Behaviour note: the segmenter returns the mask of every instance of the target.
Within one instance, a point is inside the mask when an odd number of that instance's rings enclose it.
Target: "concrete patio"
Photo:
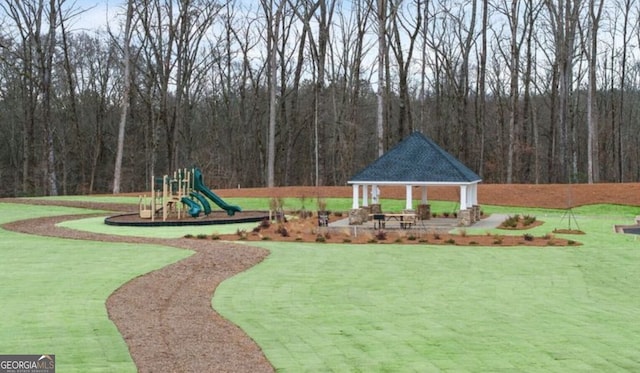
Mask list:
[[[401,221],[393,220],[389,220],[385,222],[384,230],[422,230],[447,232],[459,227],[457,218],[432,218],[427,220],[418,220],[408,228],[401,228]],[[502,214],[492,214],[471,225],[463,228],[469,228],[492,229],[497,227],[509,216]],[[328,227],[338,229],[350,228],[374,230],[378,228],[376,220],[370,220],[360,225],[350,225],[348,217],[340,220],[329,223]]]

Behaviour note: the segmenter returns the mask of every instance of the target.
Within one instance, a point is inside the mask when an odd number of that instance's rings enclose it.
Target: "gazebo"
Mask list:
[[[405,212],[413,212],[413,187],[417,186],[421,187],[421,201],[419,207],[418,216],[425,220],[430,218],[430,208],[427,197],[427,187],[432,186],[456,186],[460,188],[460,195],[458,219],[461,225],[470,225],[479,219],[480,211],[477,202],[477,186],[481,180],[479,176],[420,132],[414,132],[361,171],[354,175],[348,183],[353,186],[353,197],[352,210],[350,214],[350,224],[360,224],[368,219],[368,215],[379,211],[372,211],[372,207],[378,206],[378,187],[384,185],[405,186],[406,194]],[[362,190],[362,205],[360,205],[360,190]]]

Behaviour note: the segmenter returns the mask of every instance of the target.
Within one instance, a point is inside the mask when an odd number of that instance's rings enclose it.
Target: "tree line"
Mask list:
[[[640,180],[638,114],[640,99],[640,0],[351,0],[261,0],[257,2],[196,0],[122,0],[115,17],[91,30],[76,27],[88,10],[69,0],[1,0],[0,15],[0,196],[76,194],[148,190],[152,179],[181,167],[199,166],[212,188],[294,185],[345,185],[349,177],[414,131],[421,131],[480,175],[488,183],[634,182]]]

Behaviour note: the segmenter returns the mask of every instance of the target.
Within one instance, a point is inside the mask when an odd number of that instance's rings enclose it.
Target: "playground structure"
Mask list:
[[[162,221],[167,221],[171,216],[179,220],[187,215],[197,219],[201,214],[208,215],[212,212],[211,201],[226,212],[228,216],[232,216],[237,212],[243,211],[240,207],[228,204],[207,187],[204,183],[202,173],[199,168],[194,167],[190,170],[185,168],[174,172],[172,177],[165,175],[160,179],[152,177],[150,202],[147,202],[147,196],[140,196],[139,209],[139,218],[154,220],[162,213]]]

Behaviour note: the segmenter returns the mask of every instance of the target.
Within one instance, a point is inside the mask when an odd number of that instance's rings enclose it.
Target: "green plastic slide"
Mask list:
[[[200,205],[196,202],[186,197],[183,197],[180,201],[189,207],[189,212],[188,210],[189,215],[190,215],[195,218],[199,216],[201,209]]]
[[[229,216],[233,216],[237,212],[243,211],[239,206],[233,205],[228,204],[217,195],[204,185],[202,178],[202,174],[200,169],[196,168],[194,170],[194,184],[193,188],[197,191],[201,193],[213,202],[222,209],[226,211]]]

